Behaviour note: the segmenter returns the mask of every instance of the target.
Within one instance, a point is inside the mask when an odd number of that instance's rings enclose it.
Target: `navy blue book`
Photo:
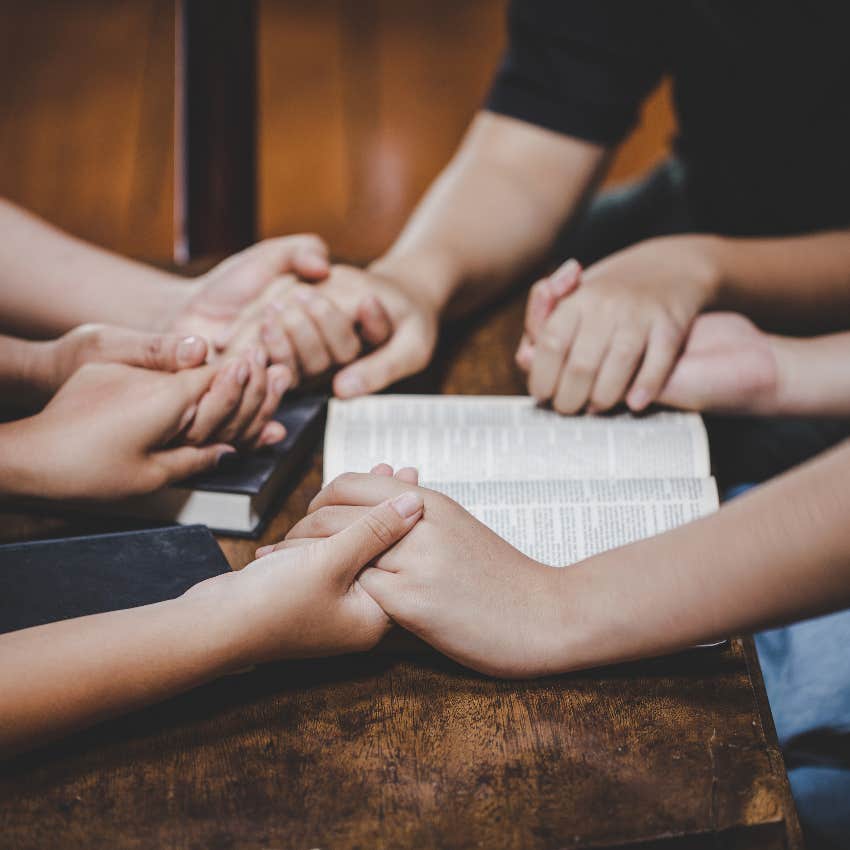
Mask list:
[[[273,506],[296,481],[301,466],[322,434],[327,406],[326,396],[311,396],[284,401],[274,418],[286,427],[287,435],[281,443],[256,452],[227,456],[216,470],[197,476],[153,494],[120,501],[109,506],[108,512],[188,525],[200,523],[220,533],[253,538],[259,536]]]
[[[0,633],[8,632],[71,618],[141,606],[176,598],[201,581],[229,571],[229,565],[211,533],[203,526],[174,526],[157,529],[0,545]]]

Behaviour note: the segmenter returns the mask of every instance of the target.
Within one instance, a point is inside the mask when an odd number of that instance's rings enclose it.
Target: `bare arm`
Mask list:
[[[61,735],[166,698],[246,666],[287,657],[313,657],[361,651],[375,645],[389,626],[383,611],[352,581],[364,565],[407,532],[421,518],[421,498],[401,503],[383,504],[337,537],[264,558],[241,570],[202,582],[177,599],[143,607],[60,622],[0,635],[0,756],[37,746]]]
[[[229,639],[240,624],[232,621],[233,606],[217,604],[213,594],[186,597],[150,606],[64,621],[0,636],[0,756],[27,749],[74,730],[172,696],[238,668],[238,642]]]
[[[98,248],[68,235],[0,198],[0,310],[3,327],[9,331],[29,336],[55,336],[86,322],[96,321],[142,329],[165,327],[164,317],[179,311],[178,298],[188,296],[188,287],[173,286],[180,278]]]
[[[596,179],[605,161],[606,149],[511,118],[485,112],[478,115],[455,157],[435,182],[388,253],[364,271],[339,265],[318,289],[352,317],[371,298],[377,299],[385,310],[390,333],[383,346],[340,371],[334,379],[334,391],[343,398],[373,392],[425,367],[434,351],[440,318],[448,309],[459,314],[495,298],[505,287],[542,264],[562,227]]]
[[[389,252],[372,266],[375,271],[423,289],[441,309],[455,296],[467,306],[491,300],[500,290],[540,264],[577,205],[594,184],[606,159],[604,148],[504,116],[483,112],[476,118],[458,152],[427,193]]]
[[[699,642],[755,630],[850,606],[850,489],[846,484],[850,463],[850,447],[845,445],[729,504],[715,514],[662,535],[596,557],[557,574],[562,612],[559,631],[553,632],[549,643],[559,645],[552,657],[553,669],[574,669],[674,651]]]
[[[710,306],[733,309],[746,314],[763,324],[786,329],[820,329],[825,330],[845,328],[850,314],[850,230],[840,230],[793,237],[754,239],[716,238],[710,248],[716,267],[716,279]]]

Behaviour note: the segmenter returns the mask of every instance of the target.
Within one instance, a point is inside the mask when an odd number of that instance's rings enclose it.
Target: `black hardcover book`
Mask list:
[[[172,526],[158,529],[0,545],[0,634],[70,618],[141,606],[176,598],[198,582],[229,571],[229,565],[211,533],[203,526]]]
[[[238,536],[255,537],[259,535],[272,505],[287,487],[296,484],[294,478],[301,464],[322,434],[327,404],[326,396],[310,396],[283,403],[274,418],[286,427],[287,435],[281,443],[253,453],[226,456],[218,468],[150,495],[121,501],[110,505],[109,512],[183,524],[201,523],[218,532]]]

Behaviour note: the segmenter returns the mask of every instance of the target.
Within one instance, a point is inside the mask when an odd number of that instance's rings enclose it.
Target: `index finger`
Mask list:
[[[338,505],[373,506],[392,498],[406,491],[417,490],[416,486],[391,476],[377,474],[355,473],[346,473],[339,476],[324,488],[310,503],[307,512],[312,513],[325,506]]]

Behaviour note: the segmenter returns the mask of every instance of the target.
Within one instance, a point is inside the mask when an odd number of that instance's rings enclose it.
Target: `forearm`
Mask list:
[[[45,401],[49,397],[51,385],[49,371],[50,364],[49,349],[52,343],[48,342],[36,342],[0,335],[0,396],[4,401],[4,406],[20,409],[30,409]]]
[[[542,262],[569,216],[596,179],[605,159],[604,149],[505,117],[484,113],[478,116],[457,154],[431,188],[388,253],[373,265],[373,270],[411,286],[442,310],[452,300],[455,308],[469,308],[493,298],[500,291]]]
[[[174,285],[180,278],[90,245],[66,234],[0,198],[0,310],[3,327],[8,331],[28,336],[57,336],[80,324],[95,321],[142,329],[159,329],[179,307],[178,303],[188,294],[188,289]]]
[[[170,601],[138,608],[54,623],[0,636],[0,756],[38,746],[54,738],[121,714],[165,699],[244,666],[239,653],[238,620],[229,613],[233,607],[204,594],[189,595]]]
[[[769,412],[773,415],[788,416],[850,417],[850,370],[846,367],[850,357],[850,333],[840,333],[807,339],[799,338],[770,336],[769,340],[776,359],[778,377],[774,404]]]
[[[845,445],[725,506],[713,515],[661,535],[595,557],[558,573],[563,620],[560,632],[554,639],[552,670],[577,669],[667,653],[702,643],[850,606],[850,498],[850,447]]]
[[[712,306],[741,312],[765,325],[781,329],[801,330],[812,329],[845,329],[850,319],[850,231],[835,231],[785,238],[743,239],[716,237],[703,242],[709,245],[717,266],[717,284]]]

